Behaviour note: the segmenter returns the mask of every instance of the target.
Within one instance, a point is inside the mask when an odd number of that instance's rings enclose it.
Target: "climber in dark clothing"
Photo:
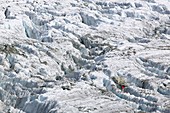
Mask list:
[[[9,7],[11,6],[8,6],[5,11],[4,14],[5,14],[5,18],[8,19],[10,15]]]

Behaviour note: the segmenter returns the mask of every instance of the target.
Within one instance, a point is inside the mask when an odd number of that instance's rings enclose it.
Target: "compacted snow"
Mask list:
[[[170,0],[0,0],[0,91],[0,113],[124,113],[142,113],[146,112],[163,113],[170,113]]]

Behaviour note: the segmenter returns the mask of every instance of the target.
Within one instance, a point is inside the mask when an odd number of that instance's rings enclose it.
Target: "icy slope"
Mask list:
[[[170,0],[77,0],[40,0],[36,1],[32,0],[1,0],[0,3],[0,79],[0,112],[5,113],[88,113],[115,113],[126,112],[130,113],[137,112],[157,112],[170,113],[170,22]]]

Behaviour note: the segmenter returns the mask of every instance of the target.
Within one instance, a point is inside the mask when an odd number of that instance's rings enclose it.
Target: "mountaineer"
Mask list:
[[[113,78],[112,76],[112,80],[117,84],[117,88],[121,89],[123,92],[124,90],[127,86],[127,85],[123,77],[118,76],[114,76]]]
[[[5,18],[8,19],[9,19],[9,17],[11,12],[9,10],[10,6],[8,6],[5,11],[4,14],[5,14]]]

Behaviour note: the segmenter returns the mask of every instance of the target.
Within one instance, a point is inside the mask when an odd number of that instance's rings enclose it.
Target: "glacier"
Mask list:
[[[170,111],[170,29],[170,0],[77,0],[0,0],[0,78],[0,113],[143,113],[147,112],[160,113],[169,113]]]

